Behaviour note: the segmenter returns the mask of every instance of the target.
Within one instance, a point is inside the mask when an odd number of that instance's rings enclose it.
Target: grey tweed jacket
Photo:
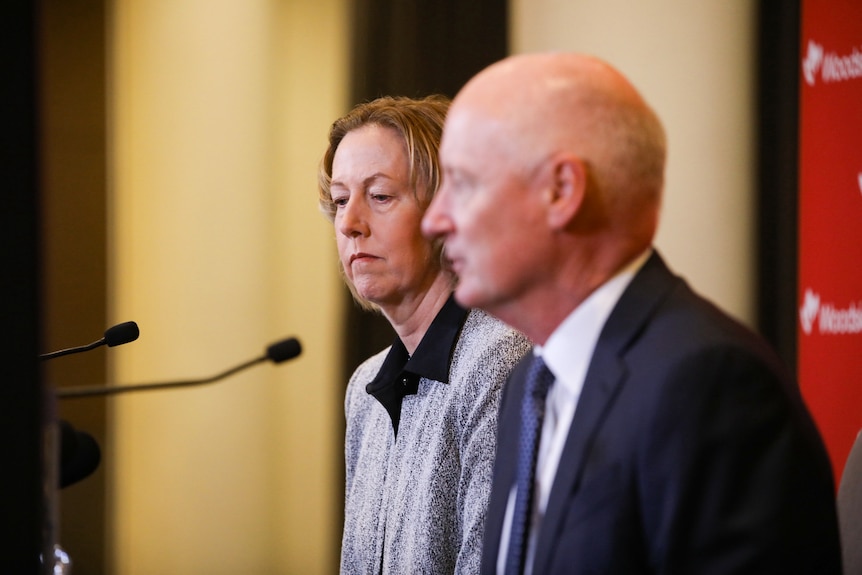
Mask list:
[[[449,370],[449,384],[422,378],[416,395],[408,395],[403,400],[397,441],[386,409],[365,390],[381,368],[389,348],[362,363],[349,380],[345,401],[346,423],[346,477],[345,516],[341,556],[341,574],[473,574],[479,571],[486,508],[490,491],[496,443],[496,424],[501,388],[514,365],[530,350],[530,343],[524,336],[479,310],[470,310],[454,348]]]

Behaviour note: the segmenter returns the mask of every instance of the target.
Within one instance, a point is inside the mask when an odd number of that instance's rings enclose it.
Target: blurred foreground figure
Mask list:
[[[840,574],[840,559],[832,473],[823,442],[791,378],[765,342],[698,295],[668,268],[652,245],[658,221],[666,153],[664,128],[634,87],[607,63],[583,55],[558,53],[515,56],[491,66],[469,81],[451,104],[441,145],[442,186],[422,220],[427,236],[445,241],[445,253],[458,277],[456,300],[463,306],[481,308],[523,332],[536,344],[535,352],[516,368],[503,394],[493,488],[486,526],[482,573],[585,574]]]

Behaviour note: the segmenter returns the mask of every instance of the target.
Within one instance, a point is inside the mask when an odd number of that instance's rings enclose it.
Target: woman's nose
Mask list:
[[[367,235],[368,227],[366,219],[360,202],[352,197],[339,209],[338,226],[340,233],[346,236],[351,237],[362,235]]]

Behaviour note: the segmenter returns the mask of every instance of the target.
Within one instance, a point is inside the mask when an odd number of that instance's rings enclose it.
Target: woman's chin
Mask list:
[[[386,293],[379,289],[375,289],[374,287],[362,286],[356,286],[356,293],[365,300],[375,305],[380,306],[388,299]]]

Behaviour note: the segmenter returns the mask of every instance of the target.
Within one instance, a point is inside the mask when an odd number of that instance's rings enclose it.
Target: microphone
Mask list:
[[[71,354],[85,352],[96,348],[106,344],[109,348],[135,341],[139,336],[139,329],[137,325],[134,321],[129,321],[109,327],[104,333],[104,337],[88,345],[69,348],[39,355],[40,360],[47,360]]]
[[[276,364],[292,359],[300,355],[302,350],[300,342],[294,336],[272,344],[267,347],[263,355],[209,377],[197,379],[137,384],[117,386],[85,386],[60,388],[56,390],[56,397],[61,398],[74,398],[111,395],[128,392],[200,385],[218,381],[254,365],[266,361],[270,361]]]

